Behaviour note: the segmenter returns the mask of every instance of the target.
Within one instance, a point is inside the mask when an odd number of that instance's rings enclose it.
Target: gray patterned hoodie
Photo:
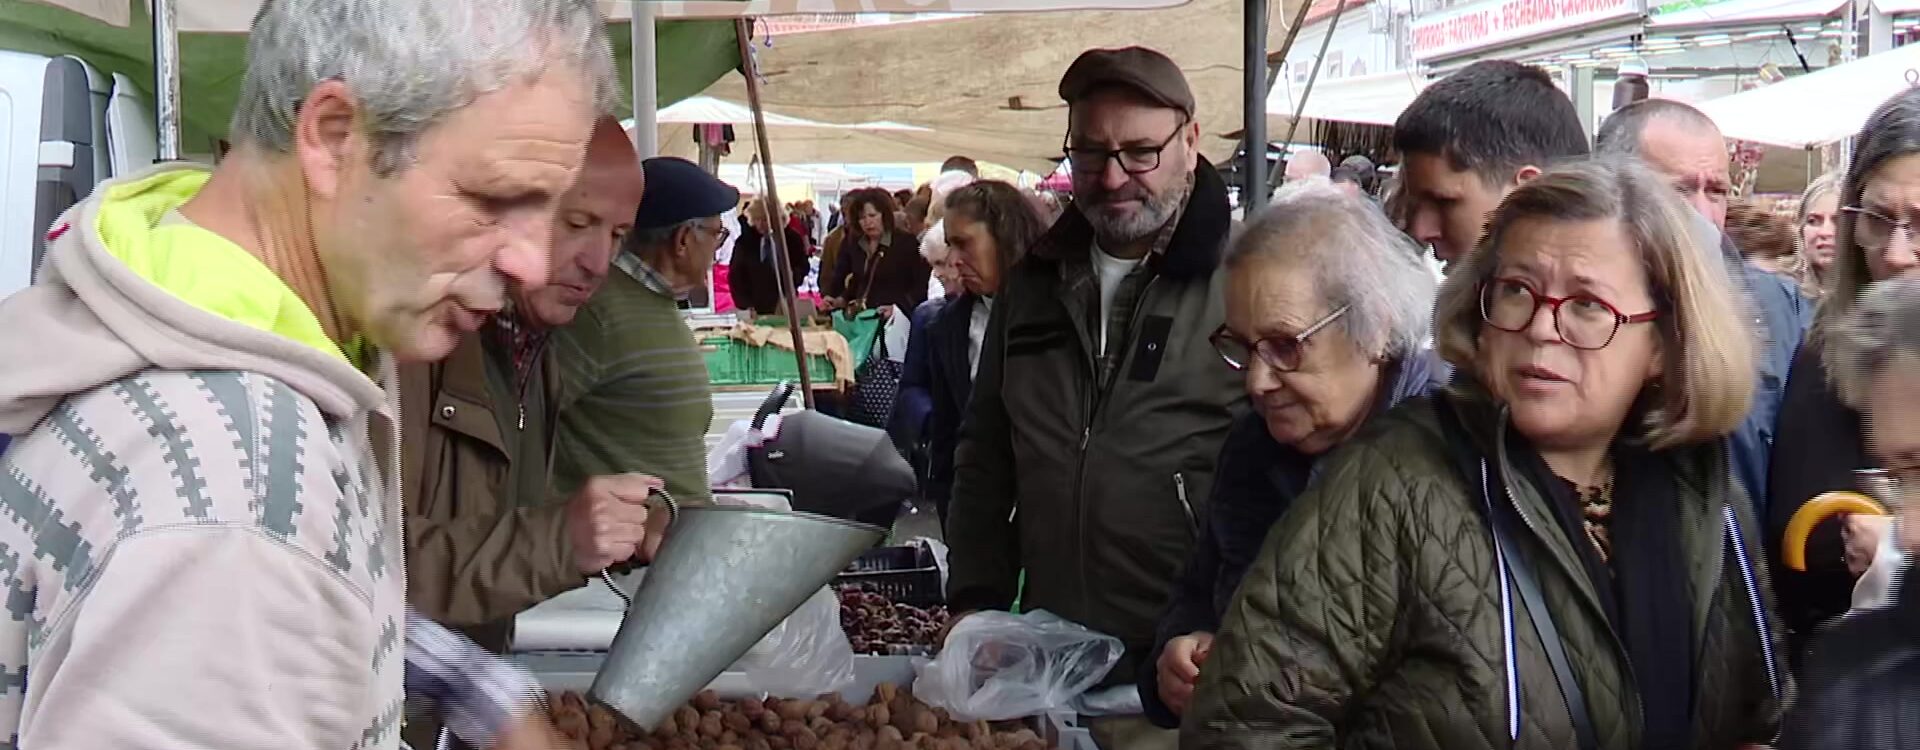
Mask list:
[[[170,164],[103,185],[56,222],[39,282],[0,304],[0,433],[14,434],[0,469],[0,748],[395,748],[401,711],[404,586],[398,488],[381,477],[397,477],[397,431],[386,392],[325,338],[308,309],[259,262],[228,241],[186,222],[174,210],[204,186],[208,171]],[[392,373],[384,357],[371,372]]]

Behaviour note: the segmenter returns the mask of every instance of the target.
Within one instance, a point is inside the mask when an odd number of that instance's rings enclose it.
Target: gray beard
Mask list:
[[[1150,199],[1145,202],[1141,211],[1126,219],[1110,219],[1099,209],[1100,203],[1091,203],[1091,210],[1083,212],[1100,244],[1105,247],[1116,247],[1138,241],[1161,229],[1176,215],[1191,191],[1191,182],[1182,182],[1157,200]]]

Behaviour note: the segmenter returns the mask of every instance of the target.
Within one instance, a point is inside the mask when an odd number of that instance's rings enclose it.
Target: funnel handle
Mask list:
[[[776,414],[786,405],[795,391],[795,385],[790,381],[783,381],[774,387],[757,411],[751,423],[752,429],[756,431],[762,430],[767,419]]]
[[[660,497],[667,508],[669,517],[668,526],[670,529],[677,520],[680,510],[678,502],[663,488],[654,488],[651,494]],[[603,568],[599,573],[599,577],[616,596],[620,597],[627,607],[631,607],[632,599],[623,591],[619,587],[611,576],[608,568]]]

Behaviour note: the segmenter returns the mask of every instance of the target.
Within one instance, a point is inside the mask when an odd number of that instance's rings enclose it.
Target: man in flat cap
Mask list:
[[[1007,609],[1016,597],[1020,571],[1026,571],[1023,608],[1048,610],[1125,642],[1126,654],[1100,687],[1127,698],[1138,673],[1151,671],[1157,619],[1204,518],[1216,455],[1236,414],[1246,411],[1240,380],[1207,342],[1223,321],[1223,253],[1231,225],[1226,185],[1200,153],[1194,97],[1179,67],[1157,51],[1135,48],[1087,51],[1067,69],[1058,90],[1070,109],[1065,144],[1076,200],[1010,275],[994,304],[958,452],[946,535],[951,546],[949,596],[955,611]],[[1174,747],[1178,738],[1135,715],[1094,719],[1089,727],[1104,750]]]
[[[660,481],[642,475],[607,475],[561,493],[551,487],[549,468],[554,449],[559,400],[553,331],[573,320],[608,276],[610,260],[629,226],[644,189],[639,161],[617,120],[601,118],[589,140],[581,176],[562,197],[552,233],[550,283],[511,289],[511,305],[463,340],[444,363],[402,370],[403,473],[407,513],[405,529],[410,601],[427,617],[462,628],[483,645],[498,649],[508,644],[512,615],[586,582],[592,573],[637,556],[645,559],[660,539],[668,513],[648,497]]]
[[[710,504],[705,437],[714,415],[705,360],[679,309],[679,301],[705,284],[717,252],[730,235],[722,215],[738,203],[739,192],[685,159],[658,156],[645,161],[646,192],[605,287],[557,337],[555,345],[561,375],[559,431],[554,468],[556,489],[564,492],[593,476],[635,471],[662,478],[669,493],[682,504]]]

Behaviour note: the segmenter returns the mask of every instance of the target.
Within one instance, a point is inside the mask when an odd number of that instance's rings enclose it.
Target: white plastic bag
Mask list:
[[[920,667],[913,694],[929,705],[944,709],[961,720],[1006,720],[1064,710],[1083,693],[1101,681],[1120,659],[1125,647],[1117,638],[1097,633],[1045,611],[1035,611],[1020,615],[986,610],[969,616],[954,625],[941,652],[933,661]]]
[[[823,694],[838,692],[854,682],[854,657],[851,645],[840,623],[838,598],[829,587],[823,587],[765,636],[727,670],[740,673],[754,689],[779,698],[813,698]],[[758,507],[784,511],[792,510],[783,496],[762,494],[733,494],[722,492],[715,495],[715,505]]]
[[[823,587],[737,661],[729,671],[739,671],[755,689],[780,698],[811,698],[840,691],[855,682],[854,655],[840,622],[838,599],[829,588]]]

